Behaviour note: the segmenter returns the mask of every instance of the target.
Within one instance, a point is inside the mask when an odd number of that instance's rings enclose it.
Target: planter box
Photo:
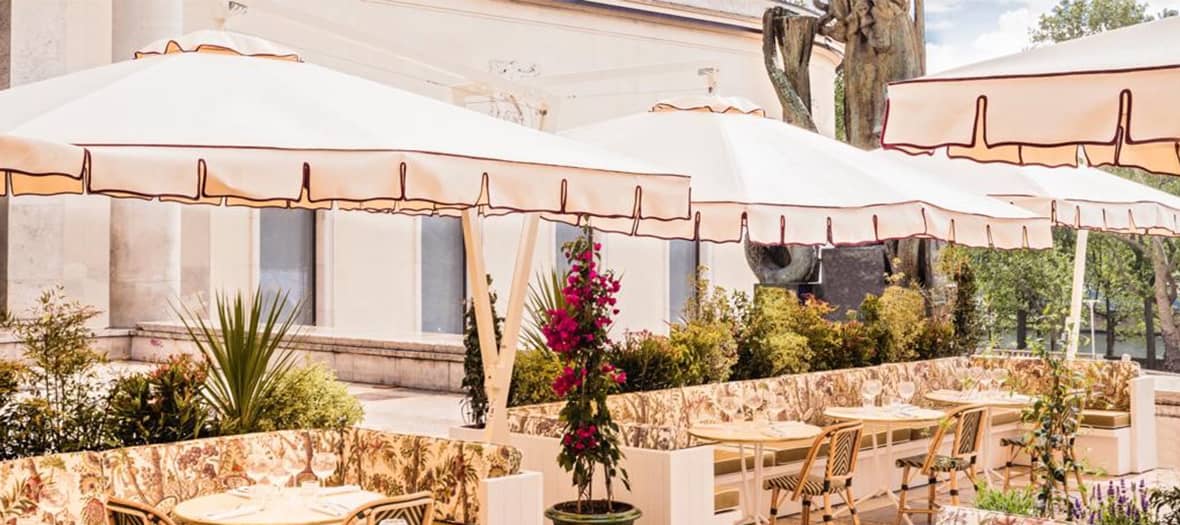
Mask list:
[[[940,508],[935,517],[935,525],[994,525],[998,524],[1009,525],[1064,525],[1067,523],[1050,519],[1007,514],[1000,512],[983,510],[971,507],[955,506],[946,505]]]

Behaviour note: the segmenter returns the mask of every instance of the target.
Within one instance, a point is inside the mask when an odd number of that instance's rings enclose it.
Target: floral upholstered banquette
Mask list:
[[[822,414],[829,406],[854,406],[861,404],[860,385],[867,379],[882,380],[885,395],[895,395],[897,384],[911,380],[918,388],[914,399],[919,402],[932,390],[961,388],[970,365],[1009,367],[1013,385],[1019,390],[1035,394],[1044,371],[1040,360],[1024,358],[953,357],[939,359],[789,375],[747,381],[719,383],[611,396],[607,401],[625,446],[659,450],[676,450],[701,444],[686,432],[694,424],[751,419],[756,412],[761,419],[768,410],[772,419],[801,421],[818,425],[830,424]],[[1073,362],[1091,382],[1093,405],[1086,408],[1127,411],[1130,405],[1130,381],[1141,373],[1138,364],[1133,362],[1080,360]],[[508,415],[513,432],[560,438],[562,427],[557,415],[562,406],[560,402],[512,408]],[[736,397],[740,402],[733,405],[721,402],[725,397]]]
[[[246,458],[263,451],[279,456],[293,453],[309,459],[314,452],[333,452],[341,458],[340,466],[328,484],[354,484],[393,496],[425,490],[434,494],[436,522],[476,525],[479,519],[479,480],[519,474],[520,452],[512,447],[359,429],[338,431],[284,431],[203,439],[167,444],[132,447],[104,451],[41,456],[0,462],[0,525],[12,525],[21,517],[53,523],[52,517],[37,505],[41,486],[51,483],[65,488],[69,498],[66,509],[57,515],[56,523],[105,524],[105,502],[109,495],[146,504],[168,512],[180,501],[249,483],[242,468]],[[311,477],[309,467],[302,476]]]

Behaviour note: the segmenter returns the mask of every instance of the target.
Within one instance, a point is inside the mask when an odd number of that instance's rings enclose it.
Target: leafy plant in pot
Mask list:
[[[623,456],[619,446],[618,427],[613,421],[607,405],[607,396],[618,391],[626,375],[607,360],[611,346],[608,335],[613,316],[618,313],[615,296],[621,286],[613,272],[600,269],[599,244],[591,242],[588,229],[582,236],[564,247],[564,254],[570,263],[563,285],[562,294],[566,304],[550,311],[542,331],[548,346],[561,358],[562,368],[553,383],[554,393],[566,402],[559,415],[564,428],[558,462],[571,476],[578,495],[577,500],[558,503],[544,513],[555,525],[594,524],[631,525],[642,513],[630,504],[614,501],[614,482],[618,479],[629,489],[627,473],[619,465]],[[599,500],[594,498],[595,477],[602,476],[605,493]]]

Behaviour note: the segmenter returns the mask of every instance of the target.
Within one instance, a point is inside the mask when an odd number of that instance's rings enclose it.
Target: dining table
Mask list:
[[[895,460],[893,436],[894,430],[902,428],[920,428],[939,422],[947,415],[941,410],[920,407],[908,404],[897,404],[885,406],[874,406],[829,407],[824,410],[824,415],[832,419],[842,421],[862,421],[871,438],[875,470],[880,483],[876,491],[858,499],[858,503],[883,495],[889,498],[896,505],[899,501],[889,485],[889,480],[893,477],[888,474]],[[885,442],[883,451],[879,442],[878,433],[885,432]],[[912,524],[907,515],[902,514],[905,521]],[[882,465],[883,457],[887,465]]]
[[[179,524],[206,525],[335,525],[344,523],[354,509],[372,501],[383,499],[385,495],[351,486],[319,488],[306,492],[301,488],[283,488],[276,494],[266,490],[258,490],[258,486],[251,486],[200,496],[180,502],[173,510],[173,516]]]
[[[1035,400],[1032,396],[1011,392],[986,390],[982,391],[973,389],[963,390],[942,389],[928,392],[925,397],[931,401],[951,405],[981,405],[985,407],[985,414],[982,431],[984,438],[981,452],[984,476],[990,486],[993,480],[1001,475],[992,468],[992,456],[993,446],[991,437],[992,431],[992,422],[994,413],[1021,410],[1033,404]]]
[[[718,423],[698,424],[689,428],[688,433],[693,436],[704,441],[737,445],[738,449],[742,488],[743,514],[735,523],[760,525],[772,523],[767,516],[761,513],[762,487],[764,480],[764,466],[763,461],[766,445],[772,443],[787,443],[813,439],[823,431],[820,427],[797,421],[736,421]],[[745,454],[747,445],[753,449],[753,476],[748,473]]]

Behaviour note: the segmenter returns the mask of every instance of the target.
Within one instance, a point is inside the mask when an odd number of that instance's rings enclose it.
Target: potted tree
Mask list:
[[[599,244],[593,243],[587,229],[582,236],[564,247],[564,254],[570,264],[565,276],[562,293],[565,304],[550,311],[542,330],[547,344],[562,360],[562,369],[553,382],[554,393],[566,402],[559,416],[564,426],[558,462],[572,477],[573,485],[577,487],[577,500],[558,503],[546,510],[546,515],[555,525],[592,524],[630,525],[642,515],[633,505],[615,501],[613,489],[617,478],[629,489],[627,474],[619,465],[623,456],[619,446],[618,427],[613,421],[607,405],[607,396],[617,391],[626,379],[624,372],[614,367],[606,358],[611,345],[608,335],[613,316],[618,313],[615,295],[621,286],[614,273],[600,268]],[[595,499],[595,478],[601,476],[606,493]]]

